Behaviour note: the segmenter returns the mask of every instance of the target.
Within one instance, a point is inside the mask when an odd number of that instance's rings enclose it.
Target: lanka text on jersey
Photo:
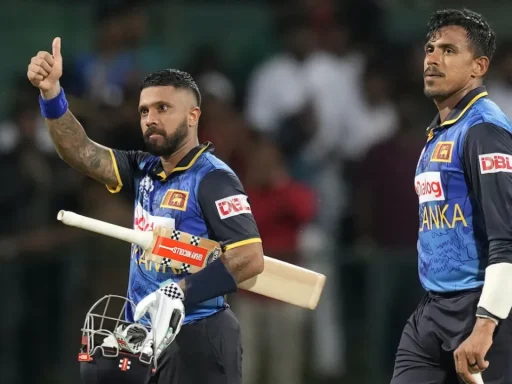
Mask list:
[[[428,140],[420,156],[414,181],[414,187],[419,199],[419,234],[418,243],[420,280],[425,290],[439,292],[452,292],[481,287],[484,282],[484,272],[493,257],[500,257],[499,241],[512,238],[512,230],[507,211],[511,202],[512,184],[512,124],[496,104],[489,99],[485,87],[480,87],[467,94],[440,125],[439,114],[428,129]]]
[[[193,149],[183,158],[169,175],[165,175],[160,158],[140,151],[126,151],[112,150],[112,155],[118,177],[118,186],[114,188],[108,187],[111,192],[118,192],[123,189],[135,196],[134,229],[141,231],[149,231],[158,226],[174,229],[217,241],[226,250],[242,245],[260,241],[259,233],[245,192],[235,173],[212,153],[214,146],[210,143],[206,143]],[[173,269],[145,259],[143,251],[140,247],[132,245],[130,272],[128,287],[128,298],[136,304],[146,296],[157,289],[162,282],[171,279],[176,282],[188,275],[188,266],[184,263],[181,268]],[[185,324],[211,315],[228,306],[223,297],[217,297],[190,308],[186,308]],[[126,315],[129,321],[133,320],[132,308],[128,308]]]

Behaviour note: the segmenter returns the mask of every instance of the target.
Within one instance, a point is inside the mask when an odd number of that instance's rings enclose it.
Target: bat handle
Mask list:
[[[484,384],[481,374],[482,373],[475,373],[477,374],[472,374],[472,375],[475,380],[477,384]]]
[[[57,219],[68,226],[72,226],[121,240],[138,245],[145,250],[150,247],[153,240],[153,236],[152,232],[141,232],[131,229],[101,221],[77,214],[73,212],[62,210],[58,212]]]

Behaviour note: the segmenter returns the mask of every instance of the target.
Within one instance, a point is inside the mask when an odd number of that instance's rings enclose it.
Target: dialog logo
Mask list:
[[[440,175],[440,172],[425,172],[415,177],[415,190],[418,195],[420,204],[431,201],[440,201],[445,200],[445,198]]]

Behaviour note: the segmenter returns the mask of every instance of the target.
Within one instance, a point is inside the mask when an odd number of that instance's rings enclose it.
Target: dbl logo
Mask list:
[[[234,216],[245,213],[252,213],[251,208],[248,202],[248,196],[240,194],[232,196],[216,201],[216,205],[219,215],[221,219],[225,219]]]
[[[507,154],[499,153],[490,153],[488,154],[479,155],[481,174],[495,173],[502,172],[512,172],[512,156]]]

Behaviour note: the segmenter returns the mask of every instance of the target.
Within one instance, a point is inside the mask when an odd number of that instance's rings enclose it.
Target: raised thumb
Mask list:
[[[61,53],[61,39],[60,37],[56,37],[53,41],[52,46],[52,54],[55,59],[60,59],[62,58]]]

